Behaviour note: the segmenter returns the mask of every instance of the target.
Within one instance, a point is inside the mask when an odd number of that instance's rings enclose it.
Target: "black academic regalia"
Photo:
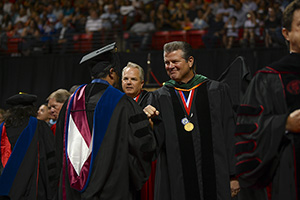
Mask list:
[[[32,138],[27,136],[31,134],[30,131],[23,135],[22,131],[27,128],[29,123],[26,123],[18,127],[10,127],[6,128],[7,137],[14,152],[16,147],[17,148],[28,145],[27,152],[18,152],[22,154],[24,153],[24,157],[20,160],[20,164],[11,185],[8,197],[12,200],[28,199],[32,200],[39,199],[43,199],[48,200],[52,199],[57,190],[57,177],[58,179],[56,164],[54,142],[54,137],[48,125],[43,121],[38,120],[32,116],[29,122],[36,125],[31,125],[32,131]],[[17,159],[21,157],[19,153],[16,159],[8,161],[5,167],[9,167],[8,163],[12,161],[14,166],[18,163]],[[2,161],[0,165],[1,176],[3,176],[4,170]],[[0,187],[7,187],[10,181],[7,179],[3,181],[5,185]],[[22,141],[17,141],[22,133]],[[5,199],[5,197],[0,197],[0,199]],[[13,176],[8,177],[12,178]]]
[[[115,107],[111,117],[101,146],[93,163],[90,178],[86,188],[82,191],[75,190],[70,186],[68,174],[66,174],[64,181],[61,173],[59,190],[57,199],[63,199],[63,191],[62,182],[65,181],[65,189],[66,199],[79,200],[83,199],[116,200],[128,200],[135,199],[136,191],[140,190],[143,185],[149,177],[152,158],[155,148],[155,140],[147,118],[140,107],[135,103],[133,99],[125,95],[123,95]],[[88,122],[92,131],[94,109],[98,101],[108,86],[101,83],[93,83],[87,85],[85,93],[86,101],[86,110]],[[64,133],[63,129],[65,120],[66,104],[64,104],[57,124],[56,135],[56,139],[58,155],[58,161],[60,168],[63,166],[62,160],[63,152],[63,137]],[[65,168],[67,173],[69,169]]]
[[[300,186],[295,183],[299,182],[300,163],[299,154],[299,133],[294,133],[286,132],[285,127],[288,115],[293,111],[300,108],[300,54],[291,54],[257,72],[249,85],[238,111],[237,127],[235,135],[238,140],[236,144],[237,166],[237,171],[239,178],[241,187],[258,188],[263,188],[269,185],[271,189],[272,200],[293,199],[299,199],[296,194]]]
[[[149,96],[150,93],[148,91],[144,90],[142,90],[139,96],[137,101],[138,105],[140,105],[143,109],[146,105],[147,107],[147,100]]]
[[[207,80],[195,89],[191,110],[192,116],[190,120],[194,125],[194,129],[190,132],[184,130],[182,120],[185,115],[183,106],[178,96],[173,87],[164,85],[163,87],[153,92],[153,94],[149,99],[149,103],[155,107],[160,113],[158,117],[153,119],[154,123],[154,130],[158,141],[159,149],[156,169],[155,186],[155,200],[219,200],[231,199],[230,188],[230,177],[235,174],[234,167],[235,160],[234,157],[234,123],[233,113],[228,91],[228,87],[216,81]]]

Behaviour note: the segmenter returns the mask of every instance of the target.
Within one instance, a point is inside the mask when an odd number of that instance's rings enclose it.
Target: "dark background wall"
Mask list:
[[[72,55],[45,55],[22,57],[0,57],[0,108],[6,108],[5,101],[7,98],[19,92],[24,92],[38,95],[38,99],[37,106],[45,102],[49,94],[57,89],[62,88],[69,90],[73,85],[86,83],[90,82],[89,70],[78,64],[83,55],[79,54]],[[243,57],[252,74],[258,69],[274,61],[279,59],[287,53],[286,49],[268,49],[262,48],[260,49],[230,49],[232,50],[218,49],[211,50],[203,49],[195,50],[194,54],[197,63],[196,72],[204,75],[212,79],[217,79],[237,56]],[[121,66],[124,67],[128,61],[134,62],[142,66],[147,74],[147,61],[150,57],[150,66],[154,75],[161,83],[169,79],[164,69],[163,55],[163,51],[152,51],[150,52],[119,53]],[[150,76],[149,84],[145,87],[155,86],[157,82]]]

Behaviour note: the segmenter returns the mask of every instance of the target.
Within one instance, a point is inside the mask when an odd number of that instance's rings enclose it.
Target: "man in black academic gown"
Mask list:
[[[145,90],[143,90],[144,82],[144,71],[142,67],[135,63],[129,62],[128,63],[123,69],[122,72],[122,88],[125,94],[134,99],[142,108],[146,106],[148,95],[149,97],[149,92]],[[155,169],[156,167],[156,159],[152,164],[151,169],[151,173],[148,180],[144,185],[142,188],[141,193],[141,200],[153,200],[154,190]]]
[[[115,47],[115,42],[83,57],[80,63],[87,63],[91,68],[92,83],[80,86],[64,105],[60,113],[56,131],[56,137],[59,168],[61,169],[59,190],[57,199],[67,199],[78,200],[82,199],[105,200],[121,199],[128,200],[135,199],[136,191],[140,190],[142,186],[146,181],[150,173],[151,163],[156,144],[148,119],[140,107],[135,103],[133,99],[113,87],[118,85],[120,71],[116,53],[114,53]]]
[[[57,189],[57,178],[58,178],[56,166],[54,143],[54,137],[49,126],[43,121],[36,119],[36,108],[33,104],[37,99],[37,95],[25,94],[17,94],[7,99],[6,103],[10,106],[6,113],[4,118],[5,120],[0,126],[1,155],[0,168],[1,175],[0,178],[0,199],[9,199],[13,200],[28,199],[32,200],[39,199],[43,199],[48,200],[52,199]]]
[[[241,187],[247,188],[262,189],[267,187],[272,200],[293,199],[293,200],[300,199],[299,193],[300,181],[300,77],[300,1],[297,0],[288,5],[283,14],[283,26],[282,31],[283,35],[289,44],[290,53],[278,61],[271,64],[260,70],[256,73],[247,89],[238,112],[237,126],[235,135],[238,141],[236,144],[237,166],[237,171],[240,181]]]
[[[154,131],[157,138],[159,147],[155,181],[155,200],[161,200],[228,200],[237,193],[239,189],[238,182],[234,180],[235,174],[234,141],[233,139],[235,126],[232,107],[227,86],[218,82],[209,79],[194,72],[194,60],[191,45],[185,42],[177,41],[164,44],[164,58],[165,68],[167,73],[171,79],[165,83],[163,87],[153,92],[149,99],[150,104],[144,110],[148,117],[152,117],[154,124]]]

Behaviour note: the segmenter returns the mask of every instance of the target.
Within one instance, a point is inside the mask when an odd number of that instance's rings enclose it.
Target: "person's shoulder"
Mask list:
[[[120,107],[121,106],[127,107],[130,106],[134,106],[138,104],[130,97],[126,95],[123,95],[120,99],[118,103]]]
[[[208,90],[221,90],[228,89],[228,85],[225,83],[218,81],[217,80],[207,79],[206,82]]]
[[[168,87],[164,85],[163,86],[159,88],[152,92],[153,95],[159,95],[168,94],[171,89],[175,89],[172,87]]]
[[[52,138],[53,134],[53,133],[50,126],[44,121],[42,120],[38,120],[37,118],[37,124],[39,133],[41,137],[45,137],[43,136],[49,137],[51,136]]]

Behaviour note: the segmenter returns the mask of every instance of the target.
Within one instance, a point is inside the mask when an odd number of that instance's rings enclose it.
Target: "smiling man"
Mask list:
[[[144,110],[149,118],[153,118],[154,126],[154,131],[158,141],[159,149],[156,172],[155,199],[162,200],[188,200],[192,199],[207,200],[229,200],[232,196],[236,195],[239,190],[238,182],[234,179],[235,173],[234,142],[233,138],[235,126],[228,88],[222,84],[195,73],[194,68],[194,60],[191,45],[185,42],[177,41],[164,44],[164,58],[165,68],[167,73],[171,79],[165,83],[163,87],[153,92],[148,99],[149,105]]]

